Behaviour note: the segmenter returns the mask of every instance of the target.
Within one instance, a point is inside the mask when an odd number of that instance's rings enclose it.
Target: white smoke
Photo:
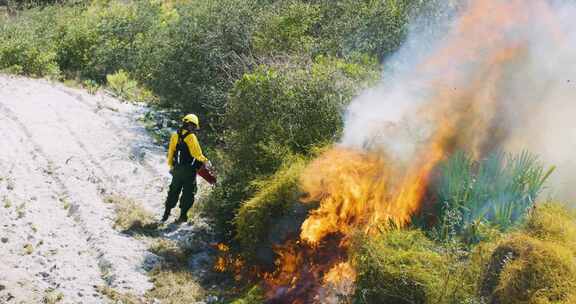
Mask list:
[[[454,18],[432,27],[430,20],[416,19],[405,44],[384,65],[381,83],[376,87],[363,93],[352,102],[346,112],[344,133],[340,144],[348,147],[363,148],[384,147],[387,153],[401,160],[409,160],[420,142],[426,139],[434,127],[416,117],[420,108],[433,106],[429,101],[436,95],[445,73],[454,73],[458,76],[449,83],[455,90],[471,81],[481,79],[493,70],[480,68],[484,62],[482,56],[484,49],[475,49],[477,57],[463,59],[455,57],[453,62],[423,70],[422,65],[444,48],[454,37],[485,49],[487,54],[494,49],[521,45],[522,51],[502,69],[498,84],[481,93],[499,101],[496,110],[487,108],[480,114],[495,124],[494,134],[489,134],[485,140],[492,140],[491,149],[501,149],[512,152],[527,150],[538,155],[545,164],[557,168],[548,184],[557,198],[576,201],[576,174],[576,3],[569,1],[529,1],[511,0],[507,3],[501,0],[473,0],[463,7],[469,7],[480,1],[494,4],[493,8],[521,6],[529,19],[511,26],[507,23],[506,12],[486,12],[486,15],[498,13],[503,15],[503,39],[493,41],[477,34],[494,30],[494,24],[484,24],[480,21],[477,27],[487,27],[470,33],[457,28],[461,17],[456,14]]]

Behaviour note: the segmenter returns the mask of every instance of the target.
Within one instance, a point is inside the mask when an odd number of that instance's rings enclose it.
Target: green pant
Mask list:
[[[194,197],[197,189],[196,180],[196,169],[191,166],[182,166],[174,168],[172,175],[173,175],[165,205],[167,211],[175,207],[179,198],[180,197],[180,207],[181,211],[180,216],[183,219],[187,219],[187,213],[194,203]],[[181,191],[182,193],[181,198],[180,195]]]

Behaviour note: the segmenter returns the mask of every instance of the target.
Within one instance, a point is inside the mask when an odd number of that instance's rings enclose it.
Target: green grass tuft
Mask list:
[[[306,159],[297,156],[286,159],[284,166],[271,177],[267,179],[259,181],[255,185],[258,190],[256,194],[242,205],[236,216],[234,221],[237,233],[237,238],[242,248],[244,255],[249,257],[255,253],[258,248],[263,247],[270,246],[270,241],[268,237],[269,232],[275,221],[284,216],[289,216],[295,205],[298,204],[300,192],[298,185],[300,175],[306,164]]]
[[[264,293],[264,292],[260,286],[256,285],[255,285],[246,292],[242,297],[231,302],[231,304],[261,304],[265,302]]]
[[[440,247],[430,240],[420,230],[393,230],[374,237],[362,237],[356,241],[356,247],[353,253],[352,261],[357,270],[357,286],[354,298],[354,303],[395,303],[399,304],[426,303],[469,303],[474,299],[475,283],[469,279],[474,276],[468,274],[469,268],[467,262],[453,257],[449,254],[443,253]]]

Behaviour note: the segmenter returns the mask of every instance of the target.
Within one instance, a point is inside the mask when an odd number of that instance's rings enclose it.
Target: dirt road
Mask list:
[[[144,270],[154,262],[154,256],[147,252],[143,242],[117,232],[112,227],[114,208],[102,199],[113,192],[131,198],[156,215],[160,212],[168,179],[163,149],[155,145],[137,119],[144,109],[140,107],[120,102],[102,94],[93,95],[43,80],[33,80],[0,75],[0,303],[39,303],[46,294],[60,295],[68,303],[104,303],[103,296],[96,291],[95,286],[107,285],[122,291],[141,294],[152,286]]]

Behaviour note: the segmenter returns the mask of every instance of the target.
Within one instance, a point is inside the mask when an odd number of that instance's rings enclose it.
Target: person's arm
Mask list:
[[[206,163],[208,160],[203,154],[199,143],[197,138],[195,134],[191,134],[185,138],[185,141],[189,148],[190,153],[194,158],[203,163]]]
[[[168,147],[167,160],[167,161],[171,171],[172,170],[174,165],[173,162],[173,158],[176,148],[178,139],[177,136],[178,136],[177,133],[173,133],[170,139],[170,142]]]

